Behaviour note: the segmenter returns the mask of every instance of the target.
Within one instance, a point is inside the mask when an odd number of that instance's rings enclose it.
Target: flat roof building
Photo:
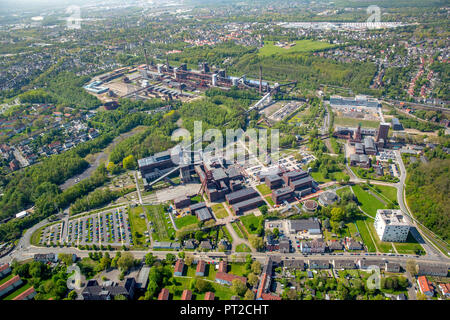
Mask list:
[[[374,225],[377,233],[381,241],[396,242],[405,242],[408,236],[410,226],[406,219],[401,210],[379,209],[376,214]]]

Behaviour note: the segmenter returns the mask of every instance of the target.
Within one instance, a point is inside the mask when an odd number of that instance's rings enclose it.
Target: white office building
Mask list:
[[[377,211],[374,224],[376,231],[381,241],[394,242],[405,242],[407,238],[409,232],[410,226],[407,221],[401,210],[391,210],[381,209]]]

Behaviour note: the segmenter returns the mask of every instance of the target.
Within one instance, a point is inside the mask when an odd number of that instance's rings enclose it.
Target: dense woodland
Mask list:
[[[450,158],[444,159],[435,158],[428,163],[412,164],[408,170],[408,178],[406,190],[408,204],[417,219],[423,223],[427,227],[442,237],[447,242],[450,238],[450,202],[449,198],[450,190],[450,183],[449,179],[450,173]]]

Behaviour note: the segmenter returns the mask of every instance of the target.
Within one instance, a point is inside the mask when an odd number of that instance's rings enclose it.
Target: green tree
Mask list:
[[[126,169],[134,169],[136,166],[136,160],[134,156],[133,155],[129,155],[123,159],[123,168]]]
[[[247,289],[247,287],[243,282],[238,279],[233,279],[232,282],[231,288],[233,292],[237,295],[242,296],[244,295]]]
[[[120,258],[118,259],[117,264],[120,270],[122,270],[122,272],[127,272],[134,264],[134,259],[133,255],[129,252],[124,252],[126,253],[122,254]]]
[[[244,300],[254,300],[255,296],[253,292],[252,291],[248,289],[245,293],[244,298]]]

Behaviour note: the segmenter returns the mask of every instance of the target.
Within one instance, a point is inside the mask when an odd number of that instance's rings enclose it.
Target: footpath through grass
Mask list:
[[[385,209],[386,207],[385,205],[373,196],[364,190],[362,188],[360,185],[353,185],[352,189],[357,198],[361,208],[363,211],[373,217],[377,216],[376,215],[376,211],[379,209]]]

